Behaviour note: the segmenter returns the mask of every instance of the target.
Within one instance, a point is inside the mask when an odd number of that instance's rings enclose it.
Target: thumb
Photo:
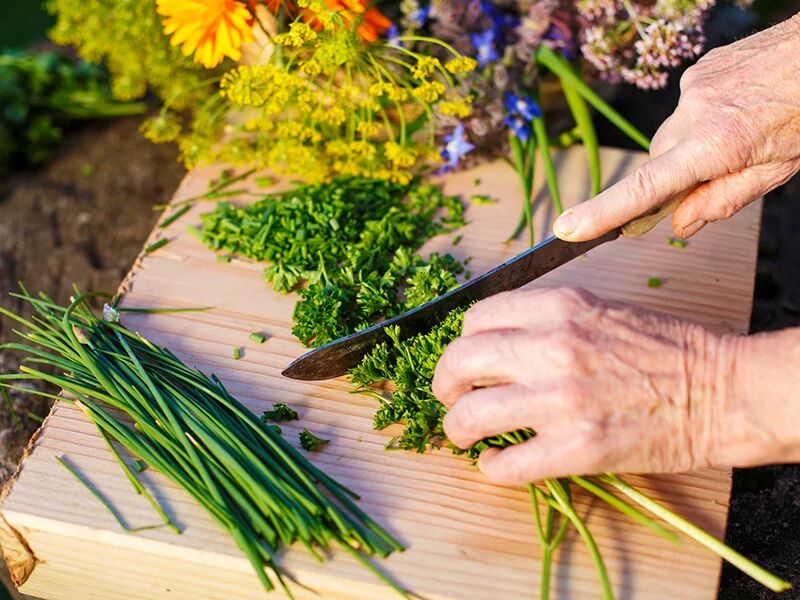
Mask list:
[[[701,170],[703,161],[695,160],[695,153],[684,143],[644,164],[631,174],[595,197],[578,205],[562,214],[554,224],[554,234],[565,241],[582,241],[594,239],[645,214],[714,175]]]
[[[707,223],[728,218],[770,190],[772,186],[767,183],[764,171],[770,167],[758,165],[717,178],[701,185],[687,196],[680,204],[673,216],[673,230],[677,236],[685,239],[695,234]]]

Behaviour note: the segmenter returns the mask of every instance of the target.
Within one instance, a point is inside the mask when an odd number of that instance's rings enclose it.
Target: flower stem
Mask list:
[[[528,160],[526,162],[526,151],[521,140],[513,133],[509,135],[510,147],[514,164],[523,187],[523,202],[522,213],[528,229],[529,241],[531,248],[535,243],[535,236],[531,203],[534,171],[535,149],[536,144],[531,140],[526,143],[527,148]],[[510,239],[515,238],[519,232],[518,227]]]
[[[536,59],[538,63],[544,66],[554,73],[561,79],[572,85],[584,99],[624,133],[643,148],[649,150],[650,140],[587,85],[573,69],[566,59],[558,55],[545,45],[540,45],[536,52]]]
[[[555,210],[560,215],[563,211],[563,207],[555,168],[549,148],[547,132],[545,123],[543,117],[538,117],[533,120],[532,126],[537,145],[541,148],[545,171],[547,184]]]
[[[612,486],[660,518],[707,548],[736,567],[749,576],[774,592],[778,593],[792,588],[790,583],[776,576],[745,557],[702,529],[676,514],[641,492],[632,487],[617,476],[612,474],[606,474],[599,477],[602,481]]]
[[[562,78],[561,83],[566,101],[575,121],[586,151],[590,169],[591,193],[592,197],[599,194],[602,188],[602,175],[598,141],[596,133],[588,107],[584,99],[573,86]]]

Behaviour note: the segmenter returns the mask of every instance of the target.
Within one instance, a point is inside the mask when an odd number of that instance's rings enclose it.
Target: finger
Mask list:
[[[582,427],[566,424],[562,427],[551,427],[528,441],[501,450],[488,449],[481,453],[478,463],[479,468],[491,482],[504,485],[515,485],[538,482],[545,479],[569,476],[601,473],[607,470],[604,459],[606,453],[603,447],[604,441],[597,428],[593,426]]]
[[[468,336],[488,331],[522,329],[549,329],[572,318],[591,307],[597,302],[597,298],[588,291],[577,288],[540,288],[531,290],[519,290],[501,293],[483,300],[472,307],[465,313],[462,334]]]
[[[546,394],[538,394],[521,385],[510,384],[474,390],[463,395],[445,416],[443,424],[447,438],[460,448],[467,448],[485,438],[524,428],[543,429],[560,414],[556,395]]]
[[[696,234],[707,223],[729,218],[747,205],[783,183],[795,173],[789,164],[783,172],[778,166],[757,165],[712,180],[700,186],[686,197],[681,203],[673,216],[673,227],[675,234],[684,239]]]
[[[554,225],[554,231],[557,236],[568,241],[580,241],[594,239],[615,228],[621,226],[663,204],[679,194],[694,187],[701,182],[718,175],[717,169],[709,171],[707,160],[698,160],[694,146],[684,143],[647,162],[630,175],[595,197],[580,204],[561,215]]]
[[[513,382],[519,365],[516,355],[516,347],[522,334],[515,331],[493,331],[455,339],[444,351],[437,364],[432,382],[432,390],[437,399],[448,407],[452,407],[458,400],[460,396],[476,387],[485,387]]]

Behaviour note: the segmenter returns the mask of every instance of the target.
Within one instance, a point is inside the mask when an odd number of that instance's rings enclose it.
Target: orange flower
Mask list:
[[[372,2],[369,0],[324,0],[326,6],[333,11],[339,12],[350,22],[359,18],[360,22],[357,29],[358,34],[366,41],[376,41],[380,35],[386,32],[393,23],[376,8],[365,8]]]
[[[253,40],[252,25],[252,16],[245,3],[235,0],[157,0],[157,12],[164,17],[163,26],[165,34],[172,35],[170,42],[173,46],[181,45],[181,50],[186,57],[194,53],[194,60],[209,69],[218,66],[226,56],[234,60],[241,59],[241,46]]]

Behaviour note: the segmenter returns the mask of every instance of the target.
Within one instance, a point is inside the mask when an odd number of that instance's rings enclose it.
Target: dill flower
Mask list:
[[[185,56],[194,55],[194,61],[201,64],[206,68],[211,69],[219,65],[226,56],[236,61],[241,58],[241,45],[253,41],[252,24],[252,16],[244,3],[234,0],[157,0],[157,12],[164,17],[163,22],[164,34],[171,36],[170,45],[179,46]]]
[[[161,110],[158,115],[149,118],[141,123],[140,130],[147,139],[155,143],[163,143],[175,141],[180,136],[182,129],[180,118],[175,113],[165,110]]]

